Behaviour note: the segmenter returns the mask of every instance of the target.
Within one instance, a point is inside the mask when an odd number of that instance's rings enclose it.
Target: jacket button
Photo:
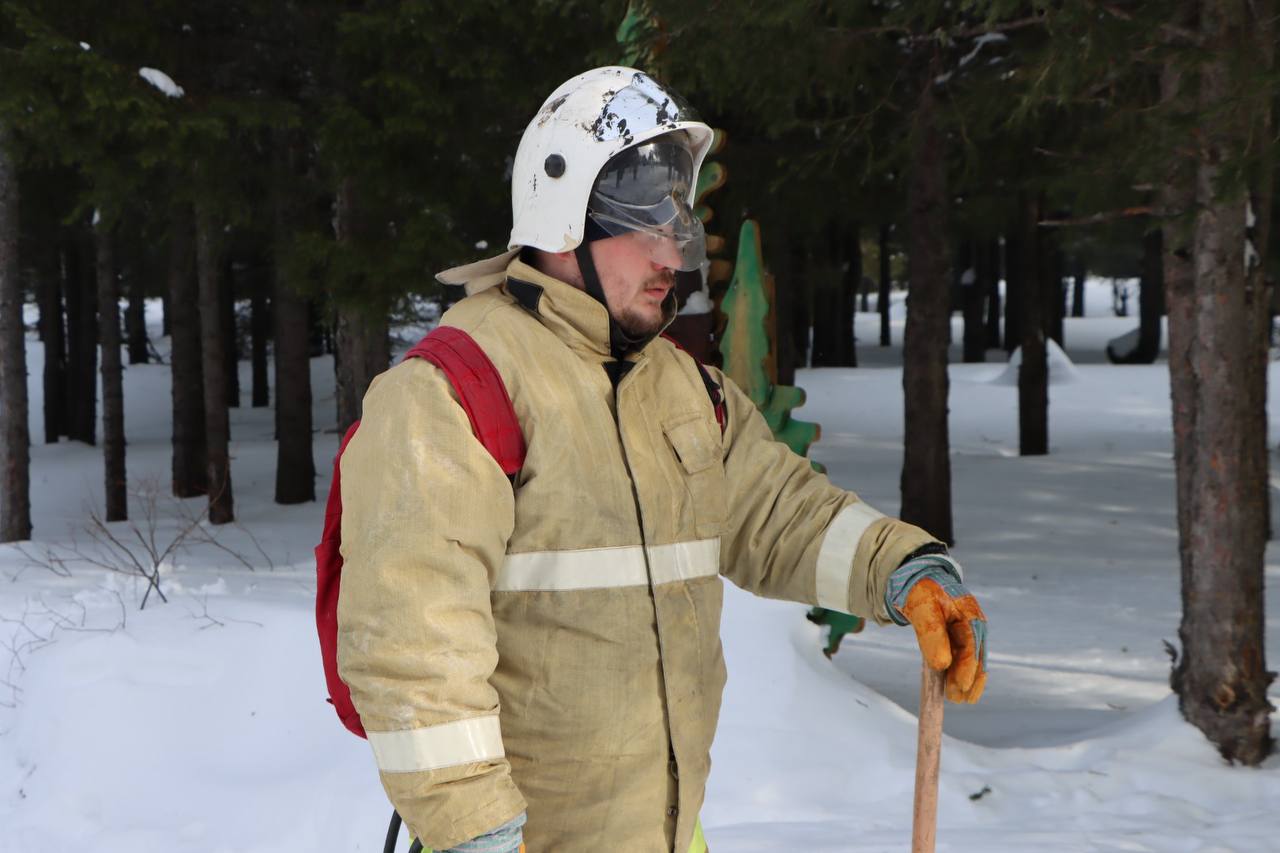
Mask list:
[[[679,812],[678,807],[672,806],[667,809],[667,817],[677,817]]]
[[[679,779],[678,764],[674,759],[669,762],[669,771],[673,778]]]

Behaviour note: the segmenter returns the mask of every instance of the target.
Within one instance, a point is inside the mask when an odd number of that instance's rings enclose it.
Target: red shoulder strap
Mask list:
[[[442,326],[436,328],[405,354],[404,358],[422,358],[439,367],[447,376],[469,418],[474,433],[508,476],[518,473],[523,465],[526,447],[515,412],[501,376],[486,354],[470,335],[458,328]]]

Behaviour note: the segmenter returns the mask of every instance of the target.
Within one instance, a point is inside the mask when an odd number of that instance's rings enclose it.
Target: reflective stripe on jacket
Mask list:
[[[362,425],[341,459],[344,575],[339,606],[339,664],[369,737],[387,794],[418,838],[439,850],[484,833],[528,809],[525,839],[531,853],[685,851],[694,839],[725,676],[720,639],[721,575],[753,593],[851,612],[886,623],[882,592],[888,575],[906,555],[934,539],[917,527],[883,516],[812,470],[808,461],[777,442],[746,395],[713,369],[727,396],[728,426],[722,437],[708,393],[691,358],[660,338],[627,358],[635,364],[614,388],[602,365],[610,361],[608,314],[594,298],[514,259],[505,274],[481,281],[441,319],[472,334],[503,375],[529,449],[515,488],[475,438],[441,371],[420,359],[401,363],[375,379],[365,398]]]

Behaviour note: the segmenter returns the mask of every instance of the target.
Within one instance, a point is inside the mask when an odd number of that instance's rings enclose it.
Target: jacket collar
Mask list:
[[[606,357],[610,355],[610,328],[608,311],[603,305],[580,289],[540,271],[523,261],[517,255],[507,266],[504,289],[561,339],[576,349],[583,349]]]
[[[607,358],[612,357],[612,336],[610,318],[605,306],[584,291],[538,270],[516,256],[509,263],[506,270],[505,290],[570,346],[588,351]],[[627,360],[637,360],[655,335],[639,343],[626,355]],[[675,313],[673,303],[665,326],[670,323]]]

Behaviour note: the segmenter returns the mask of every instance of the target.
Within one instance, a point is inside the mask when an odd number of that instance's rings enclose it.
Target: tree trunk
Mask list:
[[[1270,2],[1251,7],[1212,0],[1198,4],[1205,57],[1198,69],[1197,108],[1216,119],[1201,124],[1193,177],[1186,170],[1169,182],[1164,201],[1174,210],[1196,209],[1191,234],[1166,234],[1165,271],[1170,321],[1170,361],[1178,487],[1183,616],[1179,632],[1182,650],[1170,678],[1184,716],[1202,731],[1228,761],[1258,766],[1272,750],[1267,689],[1274,675],[1266,671],[1264,636],[1264,554],[1266,531],[1266,475],[1265,391],[1260,387],[1267,363],[1264,316],[1268,308],[1258,266],[1245,273],[1245,197],[1225,184],[1223,164],[1239,156],[1255,138],[1269,138],[1270,103],[1265,95],[1237,102],[1229,112],[1221,107],[1249,90],[1245,82],[1233,76],[1233,69],[1263,69],[1271,67]],[[1166,102],[1189,95],[1179,91],[1179,71],[1169,65],[1161,82]]]
[[[229,256],[223,256],[221,266],[222,274],[218,279],[219,311],[223,340],[222,350],[225,362],[226,390],[227,406],[236,408],[240,407],[240,386],[238,369],[239,357],[239,333],[237,321],[235,296],[236,292],[234,266]]]
[[[0,123],[0,443],[0,457],[3,461],[3,481],[0,485],[0,542],[28,540],[31,536],[30,483],[30,448],[28,398],[23,314],[24,296],[18,255],[19,201],[17,172],[9,153],[9,133],[4,125]]]
[[[388,323],[385,311],[362,309],[358,307],[345,306],[339,308],[337,322],[337,405],[338,431],[341,436],[360,417],[363,395],[374,377],[386,369],[390,360]]]
[[[1046,299],[1045,309],[1046,335],[1061,347],[1065,346],[1064,328],[1065,324],[1067,290],[1064,284],[1065,280],[1063,258],[1055,236],[1048,231],[1037,235],[1037,253],[1040,259],[1042,297]]]
[[[824,240],[820,241],[821,250],[819,267],[813,276],[813,325],[812,366],[846,366],[847,346],[844,337],[848,323],[843,317],[845,306],[848,301],[842,267],[843,250],[839,231],[834,223],[828,223]]]
[[[171,328],[171,389],[173,420],[172,447],[172,488],[175,497],[186,498],[207,494],[208,466],[201,341],[200,293],[192,257],[193,224],[189,204],[175,209],[171,223],[168,272],[169,316]]]
[[[336,352],[333,344],[332,325],[326,318],[326,312],[321,307],[316,300],[309,300],[308,305],[310,336],[309,334],[309,352],[310,356],[332,355]]]
[[[779,385],[795,385],[796,351],[794,337],[792,332],[794,308],[797,297],[798,283],[794,270],[784,265],[775,293],[773,311],[777,349],[776,357]],[[790,254],[785,247],[776,255],[786,264]]]
[[[270,279],[260,273],[255,275],[252,282],[251,309],[251,361],[252,373],[251,406],[256,407],[266,407],[270,405],[270,397],[268,375],[268,342],[271,326],[271,312],[268,302],[266,289],[270,286]],[[263,271],[270,275],[264,266]]]
[[[64,282],[67,302],[68,332],[68,356],[67,409],[69,425],[69,438],[91,445],[96,444],[98,373],[97,361],[98,335],[96,276],[87,259],[86,241],[78,229],[69,234],[65,251],[67,275]]]
[[[1138,348],[1133,363],[1150,364],[1156,360],[1160,351],[1162,339],[1162,317],[1164,313],[1164,296],[1162,231],[1157,228],[1149,230],[1144,236],[1143,247],[1142,276],[1139,299],[1140,317],[1140,332]]]
[[[40,326],[45,358],[42,379],[45,444],[53,444],[59,442],[59,437],[66,434],[65,409],[67,391],[66,386],[66,372],[65,335],[61,290],[61,253],[55,250],[53,269],[45,271],[39,284]]]
[[[389,330],[386,306],[375,301],[365,305],[340,304],[337,310],[335,367],[337,384],[336,395],[338,432],[341,436],[360,416],[363,396],[373,378],[387,368],[390,360]],[[358,209],[359,202],[354,180],[347,178],[340,182],[336,201],[335,236],[339,243],[347,244],[355,240],[362,224]]]
[[[890,230],[891,226],[887,224],[882,224],[879,231],[879,272],[878,309],[880,324],[880,347],[887,347],[891,345],[890,324],[891,283]]]
[[[858,281],[861,277],[861,254],[857,239],[858,227],[847,228],[832,221],[827,230],[825,262],[820,273],[814,277],[814,304],[812,365],[817,366],[856,366],[856,354],[854,346],[854,315],[856,307]]]
[[[981,248],[987,258],[987,265],[990,272],[990,279],[987,285],[986,324],[986,349],[1001,349],[1001,304],[1000,282],[1002,278],[1002,248],[1000,238],[995,238]]]
[[[1053,308],[1046,305],[1045,266],[1042,256],[1043,246],[1037,225],[1041,209],[1039,201],[1027,194],[1021,202],[1020,239],[1018,243],[1017,261],[1021,279],[1019,291],[1021,360],[1018,372],[1020,456],[1048,454],[1048,373],[1045,314]]]
[[[162,295],[161,305],[162,317],[162,328],[161,333],[163,337],[170,337],[172,333],[171,317],[172,307],[170,301],[170,296],[167,288]]]
[[[942,137],[936,126],[933,80],[937,73],[937,58],[922,77],[921,92],[911,137],[912,152],[909,194],[910,240],[910,272],[907,297],[907,319],[904,337],[904,461],[901,475],[902,519],[921,527],[948,544],[954,541],[951,501],[948,424],[947,326],[949,322],[950,277],[948,273],[946,163]]]
[[[990,258],[986,243],[978,241],[969,245],[973,263],[971,279],[961,279],[963,298],[964,333],[963,340],[963,360],[967,363],[984,362],[987,339],[984,311],[991,278]]]
[[[811,280],[813,289],[812,346],[811,362],[813,367],[843,366],[840,336],[841,324],[840,320],[841,306],[843,301],[838,271],[832,266],[830,258],[826,258]]]
[[[812,280],[806,236],[793,234],[792,239],[789,245],[788,254],[792,276],[792,288],[793,292],[790,334],[795,354],[794,363],[797,369],[806,367],[810,364],[811,348],[810,340],[812,308],[811,304]]]
[[[841,290],[843,295],[842,310],[840,316],[840,332],[843,344],[843,363],[850,367],[858,367],[856,344],[856,314],[858,294],[862,287],[863,271],[863,260],[861,248],[861,226],[855,222],[844,231],[843,252],[837,256],[842,258],[843,281]]]
[[[95,257],[98,294],[99,337],[101,349],[101,369],[103,400],[103,443],[106,522],[128,519],[126,477],[121,345],[120,285],[115,266],[112,228],[102,222],[94,226]]]
[[[312,395],[310,372],[310,306],[288,279],[285,249],[295,221],[292,199],[287,188],[292,173],[287,139],[281,133],[275,141],[275,168],[278,180],[274,193],[274,236],[272,274],[272,313],[275,340],[274,357],[276,396],[277,461],[275,501],[281,505],[315,501],[315,470],[313,454]]]
[[[1072,273],[1073,279],[1073,294],[1071,316],[1075,318],[1083,318],[1085,314],[1085,288],[1086,270],[1083,261],[1078,258],[1074,260]]]
[[[1004,349],[1011,354],[1021,345],[1022,333],[1023,295],[1027,286],[1022,261],[1025,238],[1020,217],[1025,216],[1024,205],[1019,202],[1015,220],[1005,241],[1005,270]]]
[[[209,521],[215,525],[234,521],[233,496],[229,452],[229,417],[228,404],[229,386],[225,348],[225,282],[221,281],[223,268],[218,255],[219,223],[203,198],[196,205],[196,246],[204,391],[204,406],[206,419],[208,510]]]
[[[126,324],[128,335],[128,343],[129,361],[130,365],[145,364],[149,363],[148,340],[145,313],[145,278],[141,265],[135,271],[129,282],[129,299]]]

